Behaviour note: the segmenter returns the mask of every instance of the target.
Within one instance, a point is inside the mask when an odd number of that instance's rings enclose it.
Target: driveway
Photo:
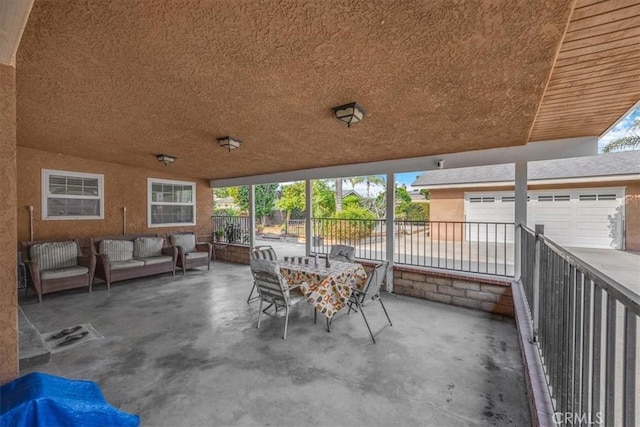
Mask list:
[[[640,253],[636,252],[627,252],[611,249],[573,248],[567,248],[571,253],[626,287],[635,293],[640,295]]]

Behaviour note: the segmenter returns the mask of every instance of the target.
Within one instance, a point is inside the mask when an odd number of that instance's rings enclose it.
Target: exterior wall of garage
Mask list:
[[[626,251],[640,251],[640,181],[608,181],[606,182],[590,182],[566,184],[542,185],[529,185],[529,191],[542,190],[619,187],[625,187]],[[488,187],[473,187],[449,189],[430,189],[431,211],[431,221],[456,221],[461,222],[465,220],[464,213],[464,192],[473,192],[514,191],[514,186],[492,186]],[[460,240],[462,233],[456,233],[456,240]],[[433,238],[438,238],[437,232],[432,234]],[[452,233],[448,232],[448,239],[451,239]]]

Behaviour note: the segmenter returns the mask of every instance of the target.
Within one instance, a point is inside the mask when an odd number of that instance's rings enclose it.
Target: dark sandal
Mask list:
[[[61,342],[57,345],[60,346],[64,346],[69,345],[85,337],[90,332],[86,331],[77,334],[69,335]]]
[[[51,336],[50,339],[55,340],[56,340],[71,334],[81,329],[83,327],[79,325],[73,327],[67,328],[62,330],[56,334]]]

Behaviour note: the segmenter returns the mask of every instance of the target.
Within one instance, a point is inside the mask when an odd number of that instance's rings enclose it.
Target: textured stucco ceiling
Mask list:
[[[205,178],[223,178],[352,163],[385,160],[522,144],[526,143],[574,1],[464,1],[393,1],[371,0],[305,2],[299,1],[106,1],[36,0],[17,54],[18,145],[147,168],[163,168],[154,157],[159,152],[179,157],[171,168],[181,175]],[[349,129],[333,117],[331,107],[357,100],[368,112],[363,122]],[[230,153],[216,145],[216,138],[229,134],[245,140],[241,148]]]

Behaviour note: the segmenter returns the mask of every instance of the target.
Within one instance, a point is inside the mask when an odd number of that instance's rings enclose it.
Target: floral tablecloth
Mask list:
[[[314,266],[314,259],[310,258],[308,265],[286,261],[280,263],[280,270],[290,285],[303,284],[300,289],[311,304],[315,306],[317,311],[330,319],[336,313],[345,306],[352,292],[353,287],[361,289],[366,281],[367,275],[362,265],[353,263],[337,261],[331,261],[331,266],[327,268],[324,259],[320,260],[318,266]]]

